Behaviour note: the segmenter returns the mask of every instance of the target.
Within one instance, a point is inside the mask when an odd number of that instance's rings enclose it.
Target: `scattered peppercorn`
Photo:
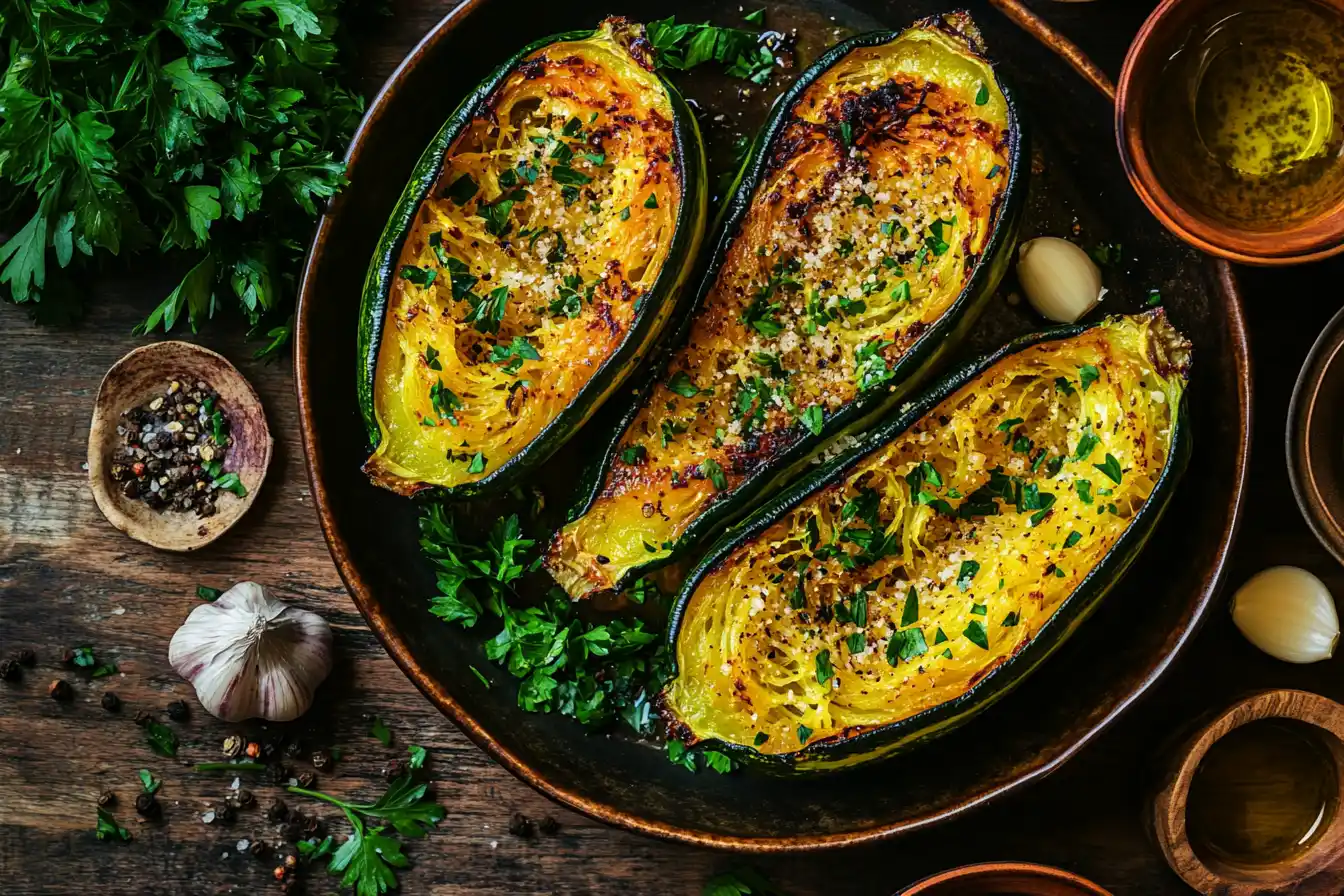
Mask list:
[[[184,722],[188,720],[190,714],[187,704],[183,701],[178,700],[169,703],[166,708],[166,712],[170,720],[177,722]]]
[[[110,790],[104,790],[99,796],[97,802],[100,807],[108,807],[114,805],[116,802],[116,796],[114,792]]]
[[[270,844],[263,840],[254,837],[249,851],[257,860],[266,861],[273,853],[273,849]]]
[[[154,714],[146,710],[138,710],[134,717],[135,724],[144,727],[154,720]]]
[[[0,664],[0,678],[7,682],[18,682],[22,680],[22,669],[18,661],[14,659],[9,659]]]
[[[312,772],[303,772],[297,776],[298,785],[305,789],[313,789],[317,783],[317,776]]]
[[[58,679],[51,682],[49,689],[49,694],[53,699],[63,702],[73,699],[74,694],[71,686],[65,679]]]
[[[63,653],[62,658],[62,662],[67,665],[73,664],[76,656],[76,651],[72,648],[67,648]]]
[[[295,740],[286,744],[284,751],[286,757],[292,759],[298,759],[304,754],[303,746],[301,741]]]
[[[268,741],[261,744],[261,749],[260,758],[267,762],[278,758],[281,752],[281,747],[276,741]]]
[[[174,379],[156,397],[140,406],[123,412],[117,430],[121,442],[111,460],[110,473],[125,497],[142,502],[155,511],[193,511],[202,518],[215,514],[220,490],[241,488],[235,474],[223,474],[223,463],[233,441],[228,418],[219,404],[221,397],[204,382],[192,383]]]
[[[157,819],[161,814],[161,806],[158,802],[154,793],[143,791],[137,795],[135,802],[135,810],[140,816],[150,820]]]
[[[539,824],[540,831],[544,834],[550,836],[557,834],[560,829],[560,824],[554,817],[548,815]]]
[[[310,760],[313,767],[319,771],[326,771],[332,766],[332,758],[330,752],[324,749],[320,749],[313,752]]]
[[[267,820],[273,823],[279,823],[285,821],[289,814],[289,810],[286,804],[280,798],[274,798],[266,811]]]
[[[382,775],[385,779],[389,780],[406,775],[408,768],[408,762],[404,759],[394,759],[387,764],[382,770]]]
[[[256,801],[253,792],[247,789],[240,789],[234,796],[234,802],[237,807],[242,808],[249,808],[254,805]]]
[[[235,735],[231,735],[226,737],[222,744],[222,752],[227,758],[234,759],[240,756],[243,752],[245,748],[245,741],[241,736]]]
[[[261,746],[256,742],[248,742],[245,749],[247,757],[254,759],[259,758],[261,754]]]
[[[275,785],[282,785],[287,783],[293,776],[292,772],[290,768],[280,763],[270,763],[266,767],[262,774],[262,779],[264,783]]]
[[[19,651],[17,658],[20,664],[27,667],[31,667],[35,665],[36,661],[36,657],[35,652],[31,649],[26,648]]]
[[[229,825],[233,823],[237,817],[236,808],[227,801],[225,801],[214,808],[215,817],[215,821],[222,824]]]
[[[514,812],[511,817],[508,827],[509,833],[515,836],[525,838],[530,838],[535,835],[535,830],[532,820],[525,815],[519,812]]]
[[[101,696],[101,704],[104,709],[109,712],[118,712],[121,706],[121,701],[119,697],[115,692],[107,691]]]

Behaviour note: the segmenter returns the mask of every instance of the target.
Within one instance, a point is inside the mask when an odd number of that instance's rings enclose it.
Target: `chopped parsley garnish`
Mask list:
[[[722,467],[713,458],[708,458],[701,462],[700,467],[701,472],[707,477],[718,491],[725,491],[728,487],[728,483]]]
[[[853,129],[852,124],[848,121],[842,121],[839,126],[840,137],[843,145],[847,147],[853,145]]]
[[[456,415],[456,411],[461,409],[463,405],[459,397],[442,383],[440,378],[430,389],[429,393],[432,407],[439,418],[448,420],[454,426],[460,425]]]
[[[492,347],[489,357],[491,362],[503,365],[504,371],[510,375],[517,374],[525,360],[540,360],[540,356],[536,349],[525,337],[515,335],[508,345],[496,345]]]
[[[675,442],[675,436],[686,432],[688,428],[686,424],[676,420],[665,419],[661,422],[660,429],[660,441],[661,447],[665,448],[670,444]]]
[[[175,732],[164,724],[151,720],[145,727],[147,740],[153,751],[158,754],[170,758],[176,758],[178,742]]]
[[[975,96],[975,104],[981,106],[989,102],[989,92],[987,84],[981,81]]]
[[[836,249],[837,253],[841,258],[845,258],[851,255],[855,249],[855,244],[853,240],[845,238],[838,241]]]
[[[1075,480],[1075,489],[1082,503],[1089,505],[1093,503],[1091,488],[1092,483],[1088,480]]]
[[[861,631],[853,633],[846,638],[846,645],[851,655],[856,655],[861,653],[867,649],[867,639],[864,632]]]
[[[956,581],[957,587],[963,592],[968,591],[975,576],[980,571],[980,564],[976,561],[970,560],[966,560],[961,562]]]
[[[765,9],[763,8],[747,13],[743,16],[743,20],[750,24],[759,26],[763,24]]]
[[[820,435],[823,429],[824,423],[823,411],[821,405],[811,405],[800,415],[800,420],[813,435]]]
[[[1150,307],[1160,305],[1162,301],[1162,297],[1160,291],[1156,289],[1151,289],[1146,300],[1146,305]]]
[[[390,746],[392,739],[392,732],[381,718],[375,716],[372,720],[370,730],[370,734],[384,746]]]
[[[1080,367],[1080,383],[1081,389],[1085,392],[1089,389],[1092,384],[1099,379],[1100,375],[1098,368],[1091,364],[1085,364]]]
[[[1007,614],[1001,624],[1004,627],[1016,627],[1019,623],[1019,614],[1014,611]]]
[[[989,642],[987,632],[982,622],[978,620],[973,620],[968,623],[963,633],[965,637],[978,646],[985,650],[989,650]]]
[[[930,225],[930,234],[925,239],[925,247],[935,255],[940,256],[948,251],[949,245],[945,238],[944,228],[955,225],[956,221],[955,217],[947,221],[937,220]]]
[[[647,449],[642,445],[630,445],[621,449],[620,456],[621,460],[628,465],[636,465],[644,462],[647,455]]]
[[[239,497],[246,497],[247,491],[240,478],[236,472],[229,472],[212,480],[212,485],[219,489],[229,491]]]
[[[645,208],[652,209],[657,209],[659,206],[656,195],[651,192],[643,204]]]
[[[874,209],[874,203],[871,197],[865,193],[861,193],[853,199],[853,205],[857,207],[865,207],[870,209]]]
[[[1062,392],[1066,396],[1072,396],[1076,391],[1067,378],[1060,376],[1055,379],[1054,383],[1058,391]]]
[[[432,345],[428,345],[423,356],[427,366],[430,370],[442,371],[442,366],[439,360],[439,353]]]
[[[970,611],[972,615],[981,616],[986,616],[988,611],[986,605],[978,603],[973,603]]]
[[[912,585],[909,588],[904,602],[901,621],[901,627],[913,625],[918,619],[919,615],[918,596],[916,588]]]
[[[816,676],[818,683],[824,685],[834,677],[834,672],[830,658],[830,651],[827,649],[823,649],[816,655],[815,660]]]
[[[1082,539],[1082,533],[1078,531],[1072,531],[1066,538],[1063,544],[1064,548],[1072,548]]]
[[[933,644],[938,644],[943,643],[949,640],[947,636],[940,627],[937,627]]]
[[[437,270],[409,265],[403,265],[399,272],[401,278],[422,287],[428,288],[434,281],[437,275]]]
[[[503,237],[509,230],[511,226],[509,216],[514,203],[513,199],[503,199],[483,208],[481,213],[485,220],[487,232],[496,237]]]
[[[465,205],[478,193],[478,183],[468,174],[464,174],[453,181],[446,193],[446,197],[459,206]]]
[[[887,662],[892,666],[897,666],[900,661],[908,661],[927,652],[928,646],[921,628],[909,628],[894,632],[888,642],[886,652]]]
[[[467,473],[472,474],[478,474],[484,472],[486,468],[487,461],[484,455],[481,451],[477,451],[472,457],[467,468]]]
[[[696,398],[703,391],[696,387],[686,371],[678,371],[667,381],[667,388],[676,394],[686,398]],[[711,390],[703,390],[707,395]]]
[[[874,339],[860,346],[854,355],[858,376],[858,383],[860,390],[865,390],[881,384],[890,379],[893,375],[881,350],[893,344],[889,341]]]
[[[911,300],[911,288],[908,280],[902,280],[891,293],[891,298],[897,301],[905,302]]]
[[[994,164],[989,170],[986,175],[986,179],[994,179],[1002,170],[1002,166],[998,164]]]
[[[1118,243],[1099,243],[1088,251],[1092,258],[1101,266],[1118,265],[1122,260],[1122,246]]]
[[[501,286],[491,291],[485,299],[468,292],[466,298],[472,304],[472,308],[463,321],[472,324],[477,331],[484,333],[497,333],[503,320],[509,295],[508,287]]]
[[[436,231],[431,233],[428,239],[428,244],[440,266],[446,266],[450,265],[451,257],[444,248],[441,231]]]
[[[631,214],[629,206],[625,206],[619,213],[618,216],[621,221],[625,221],[629,220]]]
[[[800,744],[806,744],[806,743],[813,733],[812,729],[805,725],[799,723],[797,730],[797,736]]]
[[[1093,467],[1100,471],[1114,482],[1118,484],[1122,483],[1122,471],[1118,460],[1111,454],[1107,452],[1104,463],[1100,464],[1093,464]]]
[[[591,177],[575,170],[570,166],[557,164],[551,168],[552,177],[557,183],[570,186],[583,186],[593,181]]]
[[[1080,461],[1087,460],[1101,440],[1088,429],[1085,429],[1071,458],[1074,461]]]
[[[118,824],[115,818],[108,810],[100,806],[97,809],[97,817],[95,835],[98,840],[118,840],[128,842],[132,839],[131,833],[126,829]]]

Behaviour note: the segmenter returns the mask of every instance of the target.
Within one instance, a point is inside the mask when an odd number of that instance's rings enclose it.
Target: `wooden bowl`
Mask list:
[[[897,896],[1003,896],[1008,893],[1014,896],[1111,896],[1110,892],[1081,877],[1066,871],[1048,866],[1027,863],[993,862],[960,867],[933,875],[900,892]]]
[[[1311,530],[1338,562],[1344,564],[1344,421],[1338,411],[1344,400],[1344,310],[1340,310],[1327,324],[1310,350],[1294,388],[1287,419],[1286,444],[1289,477],[1296,501]]]
[[[251,506],[262,486],[272,454],[273,444],[260,399],[243,375],[222,355],[200,346],[180,341],[164,341],[142,346],[125,355],[110,368],[99,387],[90,428],[87,463],[90,487],[98,507],[112,525],[137,540],[163,550],[192,551],[214,541],[235,524]],[[194,512],[156,511],[140,501],[125,497],[110,476],[111,457],[119,443],[117,428],[122,413],[158,396],[170,381],[185,377],[206,382],[220,395],[220,408],[227,413],[233,442],[226,455],[222,471],[237,473],[246,493],[242,498],[230,493],[220,495],[215,515],[199,518]]]
[[[1160,289],[1172,320],[1196,342],[1190,395],[1195,454],[1157,533],[1127,575],[1089,621],[1032,677],[970,724],[907,756],[805,780],[778,780],[753,772],[692,775],[668,762],[660,746],[620,735],[593,736],[570,718],[521,711],[513,678],[484,657],[481,644],[495,630],[485,618],[470,632],[434,619],[426,607],[436,588],[433,572],[417,546],[419,506],[371,485],[359,469],[370,449],[360,422],[353,365],[362,284],[375,243],[415,161],[451,106],[507,55],[532,38],[591,25],[606,14],[725,21],[722,5],[705,0],[632,4],[607,0],[530,6],[526,17],[503,0],[468,0],[437,25],[407,58],[369,108],[348,155],[350,182],[320,221],[300,288],[295,361],[303,444],[319,518],[338,570],[369,625],[410,679],[478,744],[518,777],[565,805],[607,823],[683,842],[755,852],[807,850],[877,840],[942,822],[1037,780],[1065,763],[1150,687],[1197,630],[1219,587],[1244,496],[1251,407],[1250,375],[1241,302],[1231,268],[1191,249],[1158,226],[1130,188],[1115,153],[1109,84],[1079,51],[1014,0],[994,0],[1016,15],[1020,29],[984,0],[966,2],[993,54],[1016,87],[1032,128],[1033,164],[1021,238],[1080,233],[1083,243],[1123,242],[1125,259],[1098,314],[1143,311],[1150,288]],[[845,31],[898,26],[949,7],[944,0],[830,2],[766,2],[768,27],[798,32],[803,65]],[[730,166],[734,136],[755,131],[789,74],[739,103],[740,84],[705,66],[673,80],[699,103],[713,180]],[[525,523],[540,538],[567,508],[567,492],[592,444],[585,433],[563,448],[529,484],[545,494],[545,518]],[[1044,324],[1025,303],[995,299],[951,363],[991,350]],[[1089,39],[1118,57],[1129,32],[1080,15]],[[488,689],[473,674],[473,666],[492,680]]]
[[[1122,162],[1133,187],[1158,220],[1173,233],[1199,249],[1236,262],[1268,266],[1303,263],[1329,257],[1344,251],[1344,202],[1282,230],[1257,231],[1214,220],[1183,204],[1162,185],[1155,171],[1143,133],[1145,108],[1156,91],[1172,89],[1169,79],[1162,78],[1164,66],[1186,37],[1195,20],[1221,0],[1163,0],[1147,19],[1129,48],[1118,84],[1114,126]],[[1324,0],[1325,5],[1344,14],[1344,0]]]
[[[1168,772],[1153,804],[1154,829],[1160,847],[1170,867],[1196,891],[1221,896],[1273,896],[1278,893],[1299,896],[1336,896],[1344,891],[1344,867],[1338,867],[1344,856],[1344,706],[1318,695],[1302,691],[1281,689],[1257,693],[1234,704],[1201,728],[1188,742]],[[1300,721],[1320,730],[1335,762],[1339,802],[1323,833],[1302,853],[1274,865],[1243,866],[1201,857],[1188,839],[1186,811],[1191,781],[1201,761],[1216,742],[1240,726],[1263,719],[1288,719]]]

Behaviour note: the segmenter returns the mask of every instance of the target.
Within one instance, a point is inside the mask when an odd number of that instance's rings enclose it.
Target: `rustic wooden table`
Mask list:
[[[407,848],[414,866],[400,876],[406,893],[697,893],[709,875],[743,864],[732,856],[643,839],[556,808],[486,758],[416,692],[374,640],[340,584],[316,524],[300,452],[290,364],[251,362],[251,346],[228,324],[212,326],[199,340],[238,361],[267,406],[278,449],[265,490],[240,528],[200,554],[178,557],[146,548],[113,531],[92,505],[82,467],[93,396],[105,368],[139,342],[129,331],[171,286],[174,272],[149,264],[134,274],[108,276],[92,284],[91,314],[73,331],[38,328],[14,305],[0,304],[0,657],[30,646],[39,658],[22,683],[0,685],[0,879],[9,894],[195,894],[271,892],[270,868],[236,849],[266,827],[255,809],[229,827],[203,824],[202,813],[222,798],[230,781],[190,772],[185,763],[217,758],[220,740],[237,730],[197,712],[179,730],[181,763],[152,756],[132,716],[193,695],[166,664],[167,640],[195,603],[194,588],[254,578],[326,616],[337,630],[338,664],[315,709],[293,730],[314,745],[340,747],[344,758],[322,784],[336,793],[374,795],[380,768],[412,742],[431,747],[433,779],[449,815],[432,836]],[[1344,698],[1343,658],[1304,669],[1274,662],[1248,647],[1220,609],[1158,688],[1056,776],[958,822],[881,846],[757,862],[758,867],[791,893],[887,894],[938,869],[975,861],[1013,859],[1053,863],[1093,878],[1119,895],[1186,893],[1146,834],[1146,804],[1164,745],[1188,721],[1252,688],[1294,686]],[[1292,383],[1311,341],[1340,302],[1331,286],[1340,281],[1344,262],[1282,272],[1242,271],[1256,366],[1256,428],[1250,496],[1228,580],[1232,588],[1261,567],[1283,562],[1305,566],[1344,595],[1344,573],[1312,538],[1292,501],[1284,465],[1283,432]],[[452,4],[447,0],[409,0],[364,40],[363,85],[375,88],[409,47]],[[94,835],[94,800],[106,788],[122,795],[117,815],[136,834],[132,843],[98,842]],[[142,766],[163,779],[164,822],[141,826],[130,809]],[[60,668],[61,652],[77,644],[90,644],[121,673],[95,682]],[[556,836],[520,840],[506,831],[512,812],[560,820]],[[60,675],[75,682],[76,699],[61,705],[46,696],[48,682]],[[387,720],[396,740],[387,749],[370,736],[366,712]],[[102,710],[99,698],[112,689],[125,701],[120,715]],[[333,890],[318,873],[307,892]],[[1114,73],[1117,59],[1098,52],[1099,61]]]

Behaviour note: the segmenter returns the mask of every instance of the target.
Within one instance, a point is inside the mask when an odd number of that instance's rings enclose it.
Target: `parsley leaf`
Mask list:
[[[114,816],[104,808],[98,806],[95,835],[98,840],[111,840],[130,841],[133,837],[128,830],[118,824]]]
[[[154,752],[162,756],[172,758],[176,757],[178,742],[175,732],[164,724],[151,720],[146,726],[146,735],[150,746]]]

